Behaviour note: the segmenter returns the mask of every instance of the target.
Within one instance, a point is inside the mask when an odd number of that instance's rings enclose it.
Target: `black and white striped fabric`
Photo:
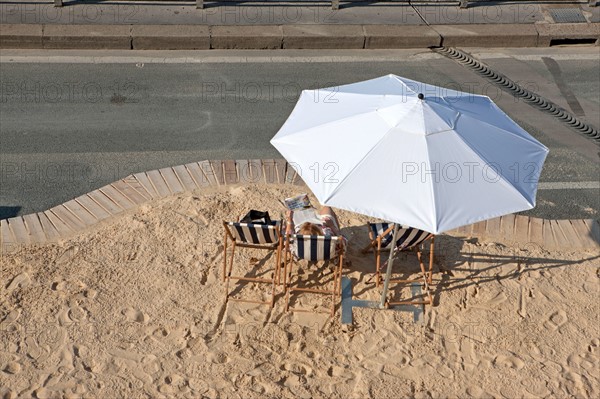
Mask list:
[[[232,228],[230,229],[236,240],[252,244],[268,244],[275,243],[279,240],[280,234],[280,224],[278,220],[266,225],[264,224],[242,223],[230,222],[226,223]]]
[[[399,238],[397,241],[397,249],[401,250],[419,245],[430,235],[430,233],[408,226],[400,225],[400,229],[398,230]],[[389,223],[369,223],[370,228],[376,238],[383,234],[393,224]],[[382,238],[381,247],[384,248],[388,247],[393,238],[393,230],[392,230]]]
[[[334,236],[304,235],[298,235],[291,235],[292,243],[292,249],[296,258],[315,262],[318,261],[329,260],[337,256],[337,251],[336,249],[340,239]]]

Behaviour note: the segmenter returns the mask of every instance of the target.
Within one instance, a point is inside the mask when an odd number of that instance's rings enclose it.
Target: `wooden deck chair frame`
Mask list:
[[[343,245],[343,236],[332,236],[288,234],[286,238],[284,254],[284,283],[286,287],[286,311],[299,312],[328,313],[327,311],[298,308],[290,307],[290,297],[293,292],[305,292],[319,294],[330,295],[332,302],[330,313],[332,317],[334,315],[338,297],[341,297],[341,279],[345,248],[340,250],[336,249]],[[306,260],[310,262],[316,263],[324,261],[335,261],[333,269],[333,280],[331,284],[331,288],[301,288],[292,286],[292,265],[300,260]],[[320,259],[313,259],[305,257],[299,257],[293,251],[291,243],[295,242],[297,246],[299,240],[305,242],[307,239],[312,247],[316,241],[322,241],[329,242],[329,252],[331,256]],[[312,253],[309,249],[308,253]]]
[[[280,267],[281,256],[283,245],[283,238],[281,230],[282,222],[277,221],[270,225],[264,225],[223,221],[224,231],[223,282],[225,282],[226,304],[228,300],[238,302],[255,303],[268,305],[272,308],[274,306],[275,292],[275,285],[279,283]],[[275,268],[273,272],[273,277],[269,279],[263,278],[239,276],[231,276],[234,262],[235,251],[237,247],[262,250],[266,250],[270,252],[275,252]],[[229,285],[231,280],[238,281],[245,281],[257,283],[267,283],[272,285],[271,297],[271,301],[262,301],[230,297]],[[271,238],[273,242],[269,243],[260,243],[261,239],[255,234],[250,236],[250,240],[246,240],[242,239],[240,233],[230,229],[238,227],[242,228],[246,227],[256,233],[260,229],[266,228],[273,236]],[[230,259],[228,264],[227,259],[228,241],[232,242]],[[257,241],[257,244],[251,241]]]
[[[388,302],[389,306],[400,305],[415,305],[419,304],[426,305],[433,303],[430,288],[432,283],[435,239],[435,234],[428,233],[428,235],[416,244],[399,248],[399,251],[412,250],[416,252],[421,271],[421,277],[412,279],[391,279],[389,283],[402,284],[408,284],[418,282],[423,283],[427,297],[427,300],[414,300],[392,301]],[[375,274],[376,286],[379,287],[383,281],[381,270],[381,252],[390,250],[395,246],[391,244],[391,238],[388,238],[390,241],[387,245],[383,246],[383,239],[387,237],[393,233],[394,224],[390,222],[389,226],[378,235],[374,232],[372,226],[376,224],[369,223],[367,227],[369,232],[370,242],[367,246],[362,249],[362,254],[374,251],[376,270]],[[429,255],[428,270],[425,269],[421,248],[428,239],[430,242],[430,248]],[[411,228],[407,226],[402,227],[406,229]]]

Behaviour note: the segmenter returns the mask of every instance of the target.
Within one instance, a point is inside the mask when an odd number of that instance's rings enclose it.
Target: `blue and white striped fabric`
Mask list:
[[[280,225],[279,220],[266,225],[262,224],[227,222],[227,225],[233,227],[230,229],[236,240],[252,244],[268,244],[275,243],[279,240],[280,234]]]
[[[318,261],[329,260],[337,256],[337,246],[340,241],[338,237],[314,235],[301,235],[292,235],[291,237],[293,241],[292,248],[294,254],[297,258],[315,262]]]
[[[399,238],[397,241],[397,248],[401,250],[419,245],[430,235],[430,233],[408,226],[400,225],[400,228],[398,232]],[[375,238],[376,238],[383,234],[393,224],[389,223],[369,223],[369,227],[373,233]],[[382,238],[381,247],[386,248],[391,242],[393,238],[393,230]]]

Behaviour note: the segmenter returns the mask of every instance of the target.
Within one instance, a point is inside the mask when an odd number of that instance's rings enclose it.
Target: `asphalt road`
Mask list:
[[[0,69],[0,218],[44,210],[132,173],[206,159],[240,159],[281,157],[268,143],[290,113],[301,90],[349,83],[391,73],[449,88],[490,95],[502,109],[551,150],[540,180],[546,183],[538,193],[538,206],[527,214],[551,218],[598,218],[600,210],[600,167],[598,146],[545,114],[501,91],[455,62],[426,51],[264,52],[116,52],[55,52],[2,50]],[[599,57],[597,48],[472,51],[476,56],[501,72],[567,108],[573,107],[591,124],[599,127],[600,89]],[[565,88],[571,91],[570,101],[565,100]],[[584,188],[575,188],[574,182],[582,182]]]

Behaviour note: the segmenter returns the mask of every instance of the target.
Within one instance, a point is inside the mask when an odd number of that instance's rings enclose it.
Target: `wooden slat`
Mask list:
[[[515,221],[514,240],[518,247],[522,247],[524,245],[528,242],[529,228],[529,216],[517,215],[515,217]]]
[[[124,209],[131,209],[136,205],[132,201],[119,192],[111,185],[107,185],[100,188],[99,191],[100,191],[111,200]]]
[[[154,188],[157,193],[159,198],[167,197],[171,195],[171,191],[170,191],[168,186],[163,177],[158,170],[153,170],[146,173]]]
[[[149,198],[146,197],[139,192],[130,185],[124,180],[120,180],[111,184],[115,189],[134,203],[138,205],[148,202]]]
[[[201,169],[205,176],[208,180],[211,186],[212,185],[219,185],[220,183],[218,182],[212,167],[210,161],[202,161],[198,163]]]
[[[281,159],[276,159],[275,162],[276,174],[277,178],[276,183],[283,184],[287,181],[286,180],[287,163],[285,160]]]
[[[23,219],[20,215],[16,217],[10,218],[9,217],[8,222],[11,230],[15,239],[16,243],[21,244],[27,244],[31,243],[31,238],[28,232]]]
[[[163,177],[166,183],[170,190],[172,194],[181,193],[185,191],[181,183],[177,177],[173,169],[169,167],[170,168],[165,168],[159,169],[159,172]]]
[[[237,169],[235,160],[222,160],[223,173],[223,177],[225,184],[236,184],[239,182]]]
[[[70,230],[77,232],[84,229],[86,226],[83,221],[79,219],[74,215],[66,208],[62,204],[48,210],[52,213],[57,217],[65,224],[69,227]]]
[[[88,194],[86,194],[76,198],[75,197],[75,201],[79,204],[95,217],[96,219],[101,220],[105,219],[111,216],[111,213],[105,209],[91,198]]]
[[[543,219],[537,218],[532,216],[530,219],[528,239],[529,242],[537,244],[543,247],[544,246],[543,233]]]
[[[185,165],[186,170],[187,170],[197,186],[200,187],[210,186],[210,181],[204,173],[199,163],[190,163]]]
[[[580,220],[576,219],[568,220],[571,228],[572,240],[577,240],[577,247],[581,249],[590,249],[594,248],[593,244],[586,240],[585,236],[580,236],[581,229],[580,228]],[[588,238],[591,242],[591,237],[587,237]]]
[[[71,200],[61,205],[63,205],[66,208],[77,217],[80,221],[84,223],[85,226],[91,226],[95,224],[99,221],[96,217],[86,210],[81,204],[74,200]]]
[[[130,175],[126,177],[121,180],[123,181],[140,195],[147,201],[151,200],[153,197],[147,190],[145,186],[141,184],[139,180],[133,175]]]
[[[550,223],[553,234],[557,245],[557,249],[567,249],[571,248],[571,244],[563,232],[559,225],[557,220],[550,220]]]
[[[581,241],[584,248],[589,249],[595,249],[600,248],[600,244],[593,239],[591,232],[584,220],[580,219],[575,219],[571,221],[573,228]]]
[[[223,184],[222,183],[218,181],[218,177],[215,174],[211,161],[206,160],[204,161],[200,161],[199,164],[202,171],[211,184],[211,186],[219,185]]]
[[[293,180],[292,183],[293,185],[302,186],[306,186],[306,184],[303,178],[298,173],[294,172]]]
[[[486,237],[488,240],[496,242],[501,241],[502,234],[500,229],[501,225],[501,219],[502,218],[498,217],[487,220],[486,229]]]
[[[567,240],[572,248],[580,249],[584,248],[581,241],[579,239],[577,234],[573,228],[569,220],[557,220],[557,223],[562,232],[564,236]]]
[[[196,183],[184,165],[180,165],[173,167],[173,169],[177,176],[179,180],[183,185],[185,190],[190,192],[195,190],[199,187]]]
[[[597,220],[591,219],[583,219],[583,223],[587,226],[590,232],[591,236],[594,241],[600,245],[600,224]]]
[[[134,177],[137,181],[144,189],[147,194],[153,199],[160,198],[159,194],[154,187],[149,178],[145,172],[141,172],[143,173],[137,173],[133,175]]]
[[[268,184],[277,183],[277,170],[275,160],[271,159],[264,159],[266,160],[262,160],[262,170],[263,174],[264,182]]]
[[[478,238],[482,241],[486,239],[486,222],[485,220],[483,221],[477,222],[473,224],[472,230],[472,234],[473,236]]]
[[[264,181],[263,174],[263,168],[262,163],[260,159],[253,159],[248,161],[248,170],[249,180],[253,183],[260,183]]]
[[[545,219],[544,221],[543,219],[543,245],[546,250],[554,250],[558,247],[557,242],[554,236],[553,230],[551,225],[551,221],[549,219]]]
[[[36,243],[45,243],[47,240],[46,236],[44,233],[43,228],[36,214],[28,214],[23,216],[24,221],[31,237],[31,242]]]
[[[504,243],[514,243],[515,239],[514,240],[514,236],[515,214],[509,214],[507,215],[503,215],[501,221],[501,236]]]
[[[112,201],[105,195],[101,191],[95,190],[87,194],[88,196],[106,210],[112,215],[116,215],[122,212],[124,209]]]
[[[456,229],[457,234],[458,234],[465,237],[471,237],[472,235],[472,224],[470,224],[468,225],[462,226]]]
[[[225,184],[223,172],[223,164],[222,160],[212,160],[208,162],[210,163],[210,165],[218,185],[223,185]]]
[[[253,183],[248,164],[248,160],[246,159],[235,160],[235,164],[237,172],[238,179],[238,183],[243,184],[251,184]]]
[[[58,218],[54,213],[48,210],[43,213],[47,218],[57,230],[61,238],[64,238],[70,236],[74,232],[79,230],[75,230]]]
[[[48,241],[54,241],[60,239],[61,237],[60,233],[52,223],[46,214],[40,211],[37,215],[39,219],[43,229]]]
[[[0,240],[2,248],[2,253],[10,247],[14,247],[16,245],[14,237],[12,232],[6,219],[0,221]]]
[[[285,183],[288,184],[293,184],[297,175],[297,174],[293,167],[292,167],[288,164],[290,163],[286,164],[285,177]]]
[[[587,230],[590,235],[592,231],[592,226],[591,224],[596,221],[592,219],[577,219],[581,221],[581,222]]]

